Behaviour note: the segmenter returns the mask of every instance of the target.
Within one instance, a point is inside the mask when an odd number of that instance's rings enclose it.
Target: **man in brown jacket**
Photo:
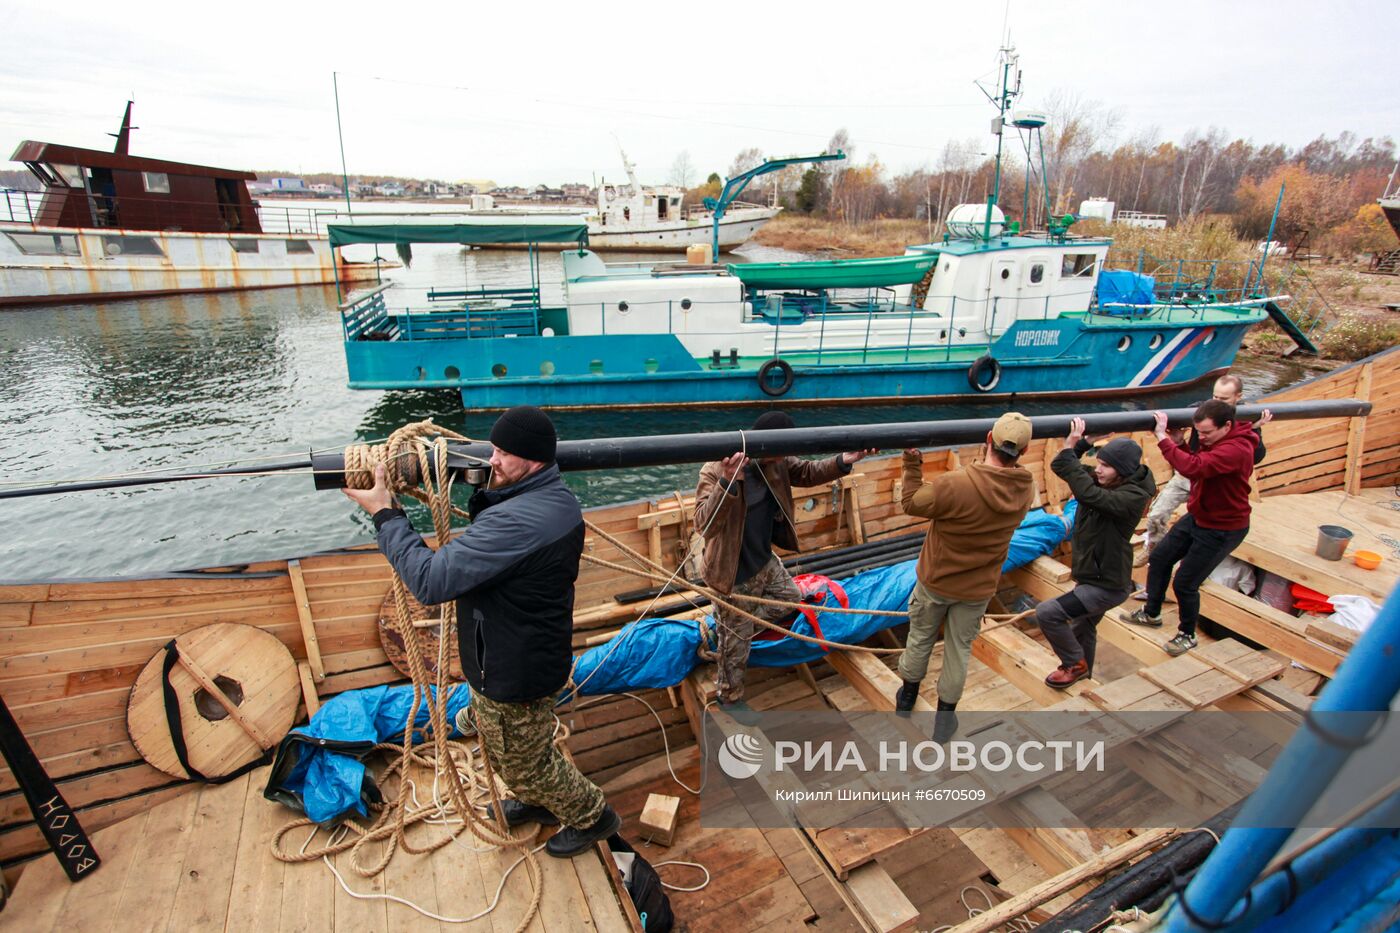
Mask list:
[[[793,487],[811,487],[829,483],[850,471],[852,465],[872,451],[847,452],[822,461],[810,461],[791,456],[750,460],[741,452],[702,467],[696,495],[695,524],[705,542],[700,572],[707,586],[734,597],[752,596],[798,603],[802,595],[779,559],[772,552],[773,544],[790,551],[799,551],[794,519]],[[744,698],[744,677],[755,625],[752,620],[719,607],[715,613],[718,636],[717,686],[721,703],[736,703]],[[768,622],[792,613],[791,609],[737,599],[741,608]],[[794,428],[795,424],[789,415],[774,410],[758,417],[752,431]]]
[[[904,683],[895,696],[897,712],[912,711],[936,639],[942,631],[945,647],[938,687],[938,711],[933,739],[944,743],[957,729],[955,709],[963,690],[969,656],[986,607],[995,592],[1012,535],[1035,500],[1033,476],[1017,464],[1031,439],[1031,423],[1024,415],[1012,412],[1002,415],[987,436],[983,461],[939,476],[926,485],[922,478],[922,453],[915,448],[904,451],[902,506],[905,513],[931,520],[916,568],[916,582],[910,597],[908,639],[897,668]]]

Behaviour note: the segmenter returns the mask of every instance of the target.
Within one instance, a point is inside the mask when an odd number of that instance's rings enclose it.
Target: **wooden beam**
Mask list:
[[[299,559],[288,560],[288,571],[293,591],[294,601],[300,625],[307,662],[315,682],[320,683],[325,679],[325,671]]]
[[[988,933],[1083,883],[1129,862],[1136,857],[1171,840],[1185,831],[1172,828],[1161,828],[1148,831],[1072,869],[1037,885],[952,928],[951,933]]]
[[[856,905],[858,911],[873,930],[889,933],[916,929],[921,914],[883,867],[872,861],[851,871],[844,884]]]
[[[313,675],[307,662],[298,660],[297,666],[303,698],[307,711],[308,720],[316,714],[320,707],[319,697],[317,693]]]
[[[1363,416],[1354,416],[1349,419],[1344,486],[1346,493],[1350,495],[1359,495],[1361,491],[1362,472],[1365,450],[1366,424],[1367,419]],[[1352,397],[1364,402],[1371,400],[1372,362],[1367,362],[1361,366],[1357,378],[1355,389]]]

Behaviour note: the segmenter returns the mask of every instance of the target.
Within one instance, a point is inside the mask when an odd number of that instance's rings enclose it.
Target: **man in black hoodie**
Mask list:
[[[376,467],[374,488],[345,492],[372,515],[381,551],[420,604],[433,605],[456,600],[460,663],[472,692],[469,712],[495,770],[516,798],[502,800],[503,815],[509,827],[529,822],[564,825],[545,845],[550,856],[573,857],[620,830],[622,822],[598,788],[556,746],[554,706],[572,668],[571,638],[574,591],[586,531],[579,503],[564,483],[555,459],[557,436],[550,418],[536,407],[518,406],[503,413],[492,429],[491,484],[473,495],[467,507],[473,523],[435,551],[427,546],[393,499],[383,466]],[[465,733],[474,724],[459,715],[457,727]]]
[[[1096,645],[1096,628],[1104,613],[1126,601],[1130,590],[1133,555],[1131,536],[1157,489],[1151,471],[1143,464],[1141,447],[1129,438],[1116,438],[1098,450],[1096,467],[1081,466],[1078,459],[1093,447],[1084,437],[1085,421],[1075,416],[1062,449],[1051,462],[1051,469],[1068,484],[1077,502],[1075,522],[1072,534],[1072,576],[1076,584],[1074,590],[1036,606],[1036,619],[1061,664],[1044,682],[1060,690],[1092,674]]]

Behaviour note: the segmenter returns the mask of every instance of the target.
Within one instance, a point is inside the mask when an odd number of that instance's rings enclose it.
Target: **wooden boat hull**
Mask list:
[[[125,709],[133,682],[143,665],[173,636],[217,621],[253,624],[277,637],[304,666],[307,708],[340,691],[402,680],[381,648],[376,624],[390,579],[387,566],[373,545],[361,544],[330,552],[189,572],[107,580],[10,582],[0,585],[0,689],[42,763],[91,833],[198,789],[145,764],[126,734]],[[1271,396],[1278,400],[1370,396],[1375,407],[1369,419],[1278,423],[1268,428],[1269,458],[1257,472],[1266,515],[1269,497],[1392,485],[1400,479],[1400,355],[1400,348]],[[574,732],[568,743],[579,765],[601,783],[624,787],[640,773],[665,779],[662,732],[674,750],[693,738],[691,717],[677,695],[653,690],[639,694],[656,708],[661,725],[639,703],[621,698],[596,708],[563,711]],[[797,491],[800,537],[812,548],[840,545],[910,527],[898,506],[899,458],[865,461],[836,487]],[[1262,603],[1210,589],[1204,599],[1206,613],[1324,675],[1336,669],[1346,650],[1314,641]],[[688,544],[674,497],[590,509],[589,520],[671,567]],[[634,618],[639,607],[614,603],[613,594],[638,587],[636,578],[586,564],[577,588],[574,645],[578,651]],[[1355,567],[1308,561],[1311,544],[1291,558],[1287,538],[1261,517],[1246,543],[1258,561],[1296,560],[1299,576],[1325,592],[1358,592]],[[0,771],[0,858],[11,869],[44,851],[43,841],[8,770]],[[1027,633],[1010,630],[978,642],[977,657],[1021,690],[1036,693],[1039,674],[1017,666],[1014,651],[1034,644]],[[1054,510],[1064,503],[1068,491],[1046,468],[1060,443],[1036,441],[1022,462],[1037,479],[1037,504]],[[1053,561],[1009,574],[1005,583],[1042,598],[1064,582]],[[1147,663],[1162,654],[1157,643],[1106,619],[1103,640]],[[926,464],[927,475],[977,456],[970,447]],[[1168,472],[1153,444],[1144,443],[1148,461],[1161,478]],[[756,684],[782,674],[755,673]]]

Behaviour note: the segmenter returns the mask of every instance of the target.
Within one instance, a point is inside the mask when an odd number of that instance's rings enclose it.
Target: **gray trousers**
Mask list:
[[[938,698],[946,703],[957,704],[963,692],[972,645],[978,633],[990,597],[979,601],[957,600],[939,595],[916,581],[909,602],[909,630],[905,648],[898,664],[898,674],[907,682],[920,682],[926,674],[931,653],[940,632],[944,639],[943,660],[937,686]]]
[[[1036,620],[1050,645],[1063,665],[1070,666],[1083,659],[1092,673],[1096,653],[1097,626],[1105,613],[1124,602],[1128,596],[1128,590],[1112,590],[1088,584],[1077,584],[1073,590],[1056,598],[1039,603],[1035,611]]]
[[[1148,512],[1144,548],[1149,554],[1165,536],[1171,525],[1174,514],[1179,507],[1188,501],[1192,481],[1174,472],[1172,478],[1160,488]]]

